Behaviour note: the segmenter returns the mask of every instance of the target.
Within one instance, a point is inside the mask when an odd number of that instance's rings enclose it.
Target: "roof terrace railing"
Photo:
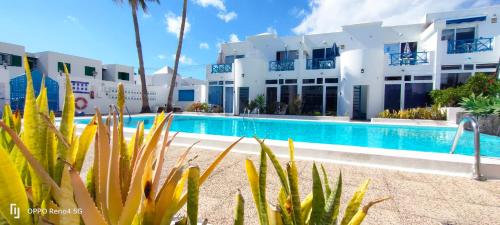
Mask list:
[[[334,69],[335,67],[335,60],[333,59],[307,59],[306,64],[306,68],[307,70],[326,69]]]
[[[493,39],[494,38],[483,38],[481,37],[477,39],[454,40],[448,40],[448,46],[447,53],[450,54],[471,53],[475,52],[492,51],[493,49],[492,45]]]
[[[285,60],[283,61],[269,61],[269,71],[291,71],[295,69],[294,64],[294,60]]]
[[[410,53],[393,53],[389,54],[389,65],[392,66],[412,65],[416,65],[425,64],[429,63],[428,56],[428,52],[412,52]]]
[[[232,72],[232,64],[212,64],[211,74],[212,73],[225,73]]]

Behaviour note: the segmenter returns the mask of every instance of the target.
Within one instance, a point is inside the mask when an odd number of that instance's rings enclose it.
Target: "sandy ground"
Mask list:
[[[346,203],[360,184],[366,179],[371,178],[370,188],[364,202],[391,195],[392,199],[375,206],[369,212],[364,224],[468,224],[472,225],[483,224],[500,224],[500,181],[493,181],[479,182],[466,178],[413,173],[353,166],[329,164],[324,164],[331,179],[338,176],[339,171],[342,171],[344,184],[343,189],[341,215]],[[252,159],[258,168],[258,156],[235,153],[230,153],[218,167],[201,189],[200,206],[199,212],[200,218],[207,218],[210,224],[232,224],[234,209],[234,197],[239,188],[242,192],[245,202],[245,224],[253,225],[258,223],[255,207],[244,168],[244,162],[246,158]],[[312,183],[312,161],[297,161],[300,174],[300,194],[303,199],[311,191]],[[189,157],[199,156],[192,163],[199,165],[203,171],[220,152],[216,151],[202,150],[194,148]],[[270,202],[275,202],[280,185],[274,169],[269,162],[267,184],[268,188],[267,197]],[[167,163],[165,167],[165,172],[174,163],[177,157],[183,149],[179,148],[172,148],[167,154]],[[288,159],[280,159],[284,164]]]

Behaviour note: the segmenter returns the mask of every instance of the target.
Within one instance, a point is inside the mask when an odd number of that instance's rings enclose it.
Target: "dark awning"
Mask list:
[[[464,23],[475,22],[484,21],[486,20],[486,16],[478,16],[480,17],[475,17],[465,18],[449,20],[446,21],[446,24],[455,24]]]

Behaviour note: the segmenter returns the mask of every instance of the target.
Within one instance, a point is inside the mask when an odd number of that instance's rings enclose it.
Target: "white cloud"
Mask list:
[[[240,40],[236,34],[233,33],[229,35],[229,42],[240,42]]]
[[[237,15],[234,11],[228,12],[222,12],[222,11],[218,13],[217,16],[219,18],[225,22],[229,22],[237,17]]]
[[[148,19],[152,17],[152,15],[147,13],[143,13],[142,16],[144,19]]]
[[[179,59],[179,63],[181,64],[188,65],[192,65],[194,63],[193,59],[188,57],[184,55],[181,55]],[[172,60],[176,61],[175,60],[176,55],[174,53],[172,56]]]
[[[218,10],[217,17],[227,23],[228,22],[232,20],[237,18],[237,13],[233,11],[228,12],[224,2],[224,0],[193,0],[195,4],[199,5],[205,8],[210,6],[215,8]]]
[[[470,4],[476,6],[492,5],[493,0],[480,0],[475,2],[471,0],[448,0],[444,1],[426,0],[411,0],[413,1],[389,0],[380,1],[374,0],[309,0],[310,13],[292,30],[297,34],[310,33],[320,33],[337,31],[341,30],[341,26],[346,25],[366,22],[383,21],[385,26],[390,25],[409,24],[422,22],[426,13],[454,10],[461,6]]]
[[[163,54],[159,54],[157,55],[158,59],[162,60],[166,58],[167,57]]]
[[[221,0],[194,0],[195,4],[197,4],[201,6],[207,8],[205,7],[211,6],[216,8],[221,11],[225,11],[226,9],[226,7],[223,1]]]
[[[177,16],[174,14],[170,12],[166,14],[165,15],[165,22],[167,26],[167,30],[168,32],[176,35],[179,36],[179,33],[181,25],[182,18],[181,16]],[[189,32],[190,30],[190,25],[189,20],[190,19],[186,18],[184,33],[185,34]]]
[[[267,33],[273,34],[277,35],[277,31],[274,27],[270,26],[271,27],[267,27],[266,32]]]
[[[204,42],[203,42],[199,44],[199,48],[202,49],[210,49],[210,47],[208,43]]]

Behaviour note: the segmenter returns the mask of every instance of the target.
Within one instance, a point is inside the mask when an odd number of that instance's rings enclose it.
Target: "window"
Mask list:
[[[323,103],[323,86],[319,85],[320,86],[316,85],[317,86],[303,86],[302,89],[302,97],[303,105],[302,112],[306,114],[309,114],[322,113]]]
[[[405,86],[405,98],[404,107],[405,109],[412,108],[429,106],[431,103],[431,99],[429,95],[429,93],[432,89],[432,83],[406,83]]]
[[[86,76],[93,76],[95,71],[95,67],[85,66],[84,73]]]
[[[330,87],[326,87],[326,91],[325,95],[326,101],[326,107],[325,111],[326,115],[333,115],[333,116],[337,115],[337,99],[338,87],[336,86],[328,86]]]
[[[474,64],[464,64],[464,70],[473,70],[474,68]]]
[[[194,90],[179,90],[178,93],[178,101],[194,101]]]
[[[247,107],[249,103],[249,87],[239,87],[239,108],[240,112],[244,112],[245,107]],[[263,113],[265,112],[261,112],[259,113]]]
[[[11,60],[10,62],[10,66],[21,67],[22,67],[22,57],[20,56],[14,55],[10,55]]]
[[[303,79],[302,82],[304,84],[314,84],[315,82],[315,80],[313,79]]]
[[[280,51],[276,52],[276,61],[286,61],[298,59],[298,50],[289,50],[287,51]]]
[[[64,64],[62,62],[58,62],[58,72],[64,72]],[[71,64],[69,63],[65,63],[66,67],[67,67],[68,73],[71,73]]]
[[[424,75],[422,76],[414,76],[414,80],[432,80],[432,75]]]
[[[230,64],[234,63],[234,60],[237,59],[243,58],[246,56],[242,55],[227,55],[229,56],[225,56],[225,64]]]
[[[266,80],[265,83],[268,84],[277,84],[277,80]]]
[[[461,65],[442,65],[441,68],[441,70],[459,70],[461,69]]]
[[[219,85],[223,85],[224,83],[224,81],[219,81],[219,83],[218,81]]]
[[[405,75],[404,78],[405,81],[411,81],[411,75]]]
[[[285,84],[293,84],[297,83],[297,79],[286,79],[285,82]]]
[[[476,69],[495,69],[497,68],[497,64],[495,63],[490,63],[488,64],[476,64]]]
[[[323,78],[317,78],[316,80],[317,84],[323,84]]]
[[[471,28],[464,28],[456,29],[456,35],[455,39],[458,40],[462,40],[468,43],[469,42],[473,42],[473,40],[475,37],[475,28],[473,27],[469,27]]]
[[[385,77],[385,80],[388,81],[397,81],[402,80],[402,77],[400,76],[389,76]]]
[[[225,84],[234,84],[234,81],[225,81]]]
[[[129,80],[129,73],[123,72],[118,72],[118,79],[123,80]]]
[[[441,40],[443,41],[450,40],[454,40],[455,32],[455,30],[453,29],[444,29],[442,32]]]
[[[325,78],[325,83],[338,83],[338,78]]]
[[[389,44],[384,44],[384,53],[399,53],[400,49],[400,43],[393,43]]]
[[[401,84],[386,84],[385,86],[384,105],[384,109],[395,110],[400,110],[401,100],[400,102],[401,92]]]
[[[216,85],[219,83],[216,81],[211,81],[210,80],[209,85]]]
[[[284,79],[279,79],[279,84],[283,84],[284,83]]]
[[[441,82],[440,89],[445,89],[451,87],[456,87],[456,86],[464,84],[471,75],[471,73],[442,73],[441,76]]]

